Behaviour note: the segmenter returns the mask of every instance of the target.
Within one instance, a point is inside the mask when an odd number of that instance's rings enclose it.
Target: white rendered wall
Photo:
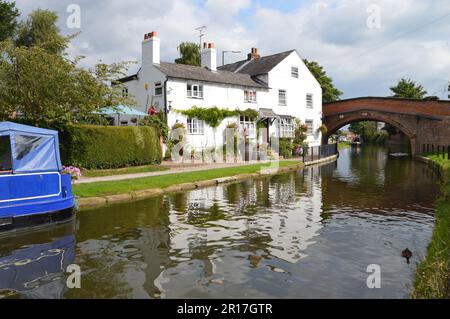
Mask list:
[[[317,133],[317,129],[322,125],[322,90],[319,84],[304,63],[298,54],[295,51],[269,73],[268,85],[271,89],[267,96],[263,99],[267,103],[269,108],[273,108],[274,112],[279,115],[289,115],[300,119],[304,124],[306,120],[314,120],[314,135],[308,137],[307,142],[312,146],[317,146],[321,144],[321,134]],[[279,89],[287,91],[287,106],[279,106]],[[313,94],[313,101],[314,109],[307,109],[306,96],[309,93]],[[291,76],[291,67],[298,67],[299,71],[299,77],[298,79]]]

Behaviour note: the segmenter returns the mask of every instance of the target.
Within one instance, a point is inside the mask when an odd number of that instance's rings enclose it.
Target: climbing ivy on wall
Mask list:
[[[189,118],[195,118],[203,121],[212,128],[217,128],[221,124],[223,120],[230,117],[241,116],[247,116],[251,118],[257,118],[259,114],[258,111],[252,109],[248,109],[244,111],[236,110],[220,109],[217,107],[204,108],[195,106],[188,110],[174,110],[177,112]]]
[[[257,110],[248,108],[250,109],[248,109],[243,111],[239,111],[239,115],[248,117],[252,119],[254,119],[258,118],[259,114],[259,112]]]

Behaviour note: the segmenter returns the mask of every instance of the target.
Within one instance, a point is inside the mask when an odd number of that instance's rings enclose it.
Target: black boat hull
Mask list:
[[[3,235],[18,232],[27,231],[31,229],[46,227],[53,225],[64,223],[70,221],[74,218],[76,209],[77,208],[73,207],[58,211],[45,213],[13,217],[4,218],[0,218],[0,236],[5,236]]]

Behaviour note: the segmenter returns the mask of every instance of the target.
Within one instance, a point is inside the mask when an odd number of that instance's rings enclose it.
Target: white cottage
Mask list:
[[[120,80],[125,86],[124,93],[132,95],[137,101],[141,111],[148,112],[152,105],[160,111],[166,113],[169,127],[178,122],[186,125],[189,144],[198,149],[223,144],[224,130],[228,124],[235,123],[246,129],[251,139],[256,139],[257,122],[262,121],[269,123],[268,136],[285,137],[293,137],[296,117],[309,127],[307,143],[311,146],[321,145],[321,135],[318,129],[321,125],[322,109],[322,89],[297,52],[293,50],[263,57],[259,56],[258,49],[253,48],[247,59],[217,68],[217,53],[213,43],[205,43],[201,52],[201,67],[164,62],[160,61],[160,40],[155,32],[146,34],[142,46],[142,65],[138,73]],[[232,110],[242,110],[253,109],[259,112],[259,118],[254,119],[243,116],[225,119],[218,129],[214,130],[198,119],[184,117],[176,110],[187,110],[195,106],[208,108],[215,106]]]

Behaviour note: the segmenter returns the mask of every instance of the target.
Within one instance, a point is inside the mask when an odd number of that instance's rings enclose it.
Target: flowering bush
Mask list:
[[[67,166],[69,167],[63,166],[63,174],[68,174],[71,176],[71,180],[74,181],[78,180],[81,176],[81,171],[79,168],[72,166]]]

